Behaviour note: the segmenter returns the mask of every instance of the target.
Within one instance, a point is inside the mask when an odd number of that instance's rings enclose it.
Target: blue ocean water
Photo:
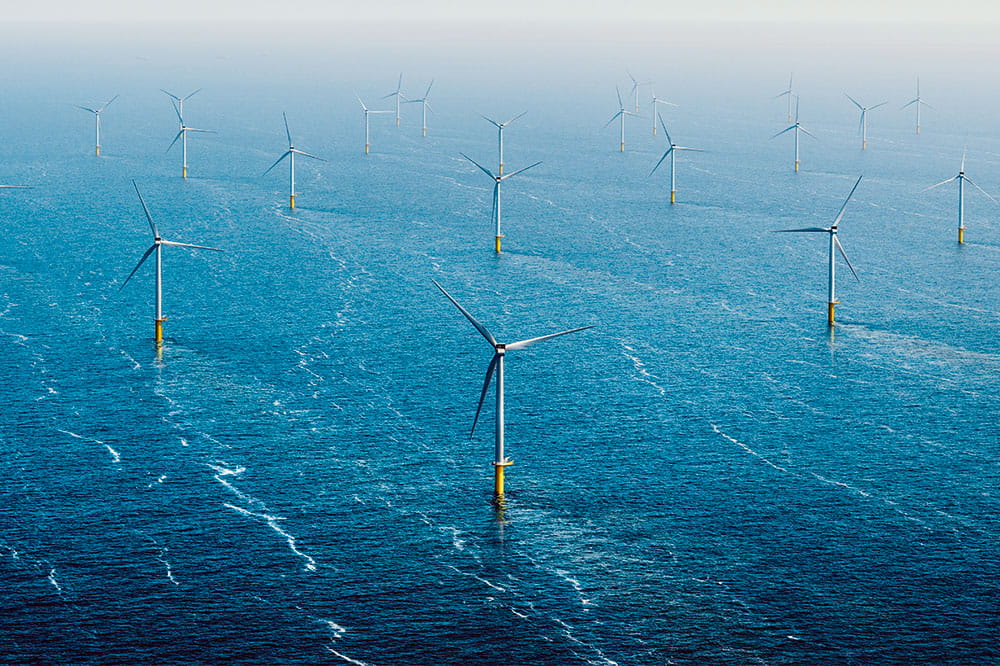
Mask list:
[[[494,89],[465,69],[405,72],[404,91],[421,91],[435,78],[427,138],[412,104],[398,130],[388,115],[372,119],[372,154],[365,156],[358,93],[371,101],[394,89],[397,71],[352,72],[320,87],[263,57],[219,63],[176,84],[168,62],[113,56],[104,75],[78,63],[49,63],[15,81],[1,109],[8,121],[1,181],[35,188],[0,192],[0,378],[5,404],[0,432],[1,659],[6,662],[503,663],[980,663],[998,660],[997,456],[1000,229],[995,203],[968,192],[966,244],[955,243],[955,189],[920,190],[956,173],[966,144],[968,174],[991,193],[1000,190],[1000,139],[940,101],[918,137],[900,105],[909,99],[909,80],[872,127],[869,150],[859,151],[854,111],[834,83],[815,86],[801,173],[791,172],[791,137],[768,138],[788,125],[780,92],[787,72],[732,82],[725,90],[665,83],[656,93],[681,105],[662,112],[676,143],[704,149],[678,158],[678,205],[668,205],[667,173],[647,174],[667,147],[646,116],[628,124],[627,151],[619,154],[613,88],[628,79],[573,80],[574,102],[536,80]],[[472,440],[467,435],[491,351],[431,282],[435,278],[504,342],[595,323],[596,328],[509,355],[506,382],[508,454],[514,459],[501,508],[492,502],[492,408]],[[165,239],[225,248],[225,254],[164,249],[165,346],[159,358],[153,346],[152,265],[119,289],[151,238],[130,181],[135,178]],[[865,177],[841,224],[840,237],[862,281],[854,282],[840,263],[838,326],[826,328],[825,238],[771,234],[772,229],[828,225],[859,174]],[[504,133],[507,170],[545,161],[504,184],[504,253],[493,254],[489,180],[458,153],[494,166],[496,133],[477,113],[503,119],[530,111]],[[161,87],[180,94],[204,86],[185,108],[188,123],[220,132],[189,138],[190,179],[180,180],[180,155],[166,152],[177,122]],[[297,209],[288,211],[286,170],[260,175],[286,148],[281,112],[286,111],[296,146],[329,161],[297,161]],[[104,116],[102,157],[93,156],[92,118],[71,104],[98,105],[121,93]]]

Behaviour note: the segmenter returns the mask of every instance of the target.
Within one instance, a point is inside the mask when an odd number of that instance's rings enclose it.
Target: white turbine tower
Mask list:
[[[835,250],[839,251],[855,278],[859,279],[844,250],[837,236],[839,224],[844,214],[847,205],[863,177],[859,177],[830,228],[807,228],[780,230],[774,233],[827,233],[829,237],[828,297],[828,324],[833,327],[835,316],[835,307],[837,303],[835,288]]]
[[[180,123],[180,128],[178,133],[168,148],[167,153],[180,139],[182,148],[182,178],[186,179],[188,170],[187,157],[187,132],[215,133],[213,130],[200,129],[186,126],[181,111],[176,104],[172,102],[175,111]]]
[[[634,103],[634,113],[638,114],[640,109],[639,102],[639,87],[646,85],[651,85],[654,83],[648,80],[640,82],[626,70],[626,72],[633,84],[631,91]]]
[[[703,150],[675,145],[661,117],[659,117],[661,125],[669,145],[668,149],[653,168],[649,175],[651,176],[667,157],[670,156],[670,203],[674,204],[676,200],[675,161],[677,151],[705,152]]]
[[[154,242],[141,257],[138,263],[121,286],[120,290],[124,288],[148,257],[155,251],[156,255],[155,296],[155,342],[158,348],[162,345],[162,324],[167,320],[162,313],[162,246],[169,246],[182,247],[215,251],[224,251],[217,248],[170,241],[161,238],[156,226],[134,180],[133,184],[154,237]]]
[[[862,149],[865,150],[867,146],[867,131],[868,113],[873,110],[887,104],[887,102],[883,102],[869,107],[864,106],[849,95],[845,94],[849,100],[856,105],[859,110],[861,111],[859,123],[859,131],[862,135]]]
[[[503,236],[501,233],[501,213],[500,188],[501,182],[516,175],[541,164],[541,161],[535,163],[511,173],[503,175],[499,175],[495,174],[485,167],[476,162],[471,158],[463,153],[459,153],[466,159],[475,165],[494,181],[492,213],[492,219],[495,223],[495,252],[499,254],[501,251],[501,240]]]
[[[162,88],[160,90],[174,101],[176,104],[179,114],[183,116],[183,109],[184,101],[192,97],[203,89],[200,88],[182,97],[180,97]]]
[[[289,144],[288,150],[280,157],[265,171],[263,175],[268,173],[283,160],[288,156],[290,165],[289,174],[289,205],[291,209],[295,209],[295,154],[300,155],[321,161],[327,161],[322,158],[316,156],[294,148],[285,113],[283,112],[284,123]]]
[[[478,321],[436,281],[432,280],[437,287],[460,311],[493,348],[494,354],[488,367],[471,432],[470,439],[474,433],[486,394],[490,386],[492,378],[496,373],[496,417],[494,466],[495,470],[494,481],[494,492],[497,497],[504,496],[504,476],[505,468],[513,463],[506,457],[504,449],[504,361],[506,352],[524,349],[532,345],[575,332],[593,328],[593,325],[581,327],[543,336],[506,344],[498,342],[488,329]]]
[[[480,114],[483,119],[495,126],[498,130],[498,152],[499,156],[498,163],[498,175],[503,176],[504,165],[503,146],[503,129],[527,113],[527,110],[510,119],[504,122],[499,122]]]
[[[816,139],[816,137],[803,127],[799,120],[799,100],[796,96],[795,113],[795,121],[793,125],[775,134],[772,138],[775,138],[790,131],[794,131],[794,171],[798,173],[800,164],[799,153],[799,133],[801,132]]]
[[[1000,203],[994,198],[965,175],[965,154],[963,150],[963,155],[960,170],[957,176],[953,177],[924,189],[926,191],[957,180],[958,182],[958,243],[964,243],[965,218],[964,209],[964,183],[968,182],[995,203]]]
[[[369,114],[381,114],[392,113],[388,110],[369,110],[362,100],[359,95],[355,94],[363,110],[364,122],[365,146],[365,155],[369,154],[370,150],[369,118]]]
[[[401,86],[403,75],[404,74],[400,73],[396,89],[388,94],[382,97],[382,99],[387,99],[391,97],[395,97],[395,123],[397,127],[399,127],[401,118],[400,113],[401,105],[401,101],[405,101],[405,97],[401,92]]]
[[[404,103],[417,103],[421,104],[422,110],[422,136],[427,136],[427,111],[430,107],[428,100],[429,93],[435,81],[432,79],[423,97],[418,99],[405,100]]]
[[[794,73],[791,73],[789,79],[788,87],[783,91],[776,95],[775,95],[773,99],[777,99],[781,97],[787,97],[787,122],[792,122],[792,97],[794,96],[793,87],[793,77]]]
[[[657,104],[667,105],[668,106],[677,107],[677,105],[668,101],[656,97],[655,90],[651,89],[652,97],[650,105],[651,106],[652,132],[654,136],[657,134],[657,125],[656,120],[658,115]]]
[[[101,115],[108,106],[118,98],[116,94],[113,98],[97,109],[76,105],[76,107],[94,114],[95,118],[95,130],[96,136],[95,155],[100,156],[101,144]]]
[[[921,107],[924,106],[933,109],[931,105],[924,101],[920,93],[920,85],[919,78],[918,76],[916,86],[916,98],[901,107],[902,110],[912,105],[916,105],[916,134],[920,134],[921,128]]]
[[[637,116],[637,114],[625,109],[618,87],[616,85],[616,92],[619,103],[619,111],[611,117],[605,126],[605,128],[611,125],[611,124],[616,118],[620,118],[620,151],[625,152],[625,116]]]

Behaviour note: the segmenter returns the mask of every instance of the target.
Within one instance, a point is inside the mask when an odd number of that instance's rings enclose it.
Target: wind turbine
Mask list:
[[[861,112],[859,124],[859,130],[862,134],[862,149],[865,150],[867,145],[867,120],[869,112],[886,104],[888,102],[883,102],[870,107],[865,107],[849,95],[845,94],[849,100],[853,102]]]
[[[847,205],[863,177],[859,176],[833,223],[830,228],[817,228],[819,227],[779,230],[774,233],[793,233],[804,232],[827,233],[829,237],[828,302],[828,324],[833,327],[835,316],[835,307],[837,303],[835,292],[835,248],[839,251],[855,278],[859,279],[844,250],[837,236],[838,226],[844,214]]]
[[[427,136],[427,124],[426,120],[427,116],[427,111],[429,107],[428,97],[432,86],[433,86],[434,80],[432,79],[423,97],[418,99],[406,100],[403,103],[420,103],[422,107],[422,136]]]
[[[794,95],[793,90],[793,77],[794,73],[790,73],[788,88],[773,97],[775,99],[782,97],[787,97],[787,121],[792,123],[792,96]]]
[[[924,189],[926,191],[954,181],[958,180],[958,243],[964,243],[964,183],[967,181],[995,203],[1000,203],[994,198],[965,175],[965,153],[963,150],[963,155],[960,170],[957,176],[953,177]]]
[[[160,90],[172,99],[176,104],[179,115],[183,115],[183,107],[184,101],[192,97],[203,89],[200,88],[182,97],[177,96],[172,93],[161,88]]]
[[[921,106],[926,106],[929,108],[933,108],[931,105],[924,101],[920,94],[920,87],[919,76],[917,80],[916,98],[901,107],[902,110],[912,105],[916,105],[916,134],[920,134],[921,126]]]
[[[481,117],[493,125],[498,129],[498,146],[499,160],[498,175],[503,176],[504,161],[503,156],[503,131],[506,126],[509,125],[527,113],[527,111],[525,111],[507,121],[501,123],[485,116],[480,113]]]
[[[651,103],[652,131],[653,135],[655,136],[657,132],[657,126],[656,119],[658,114],[656,105],[661,104],[674,107],[677,107],[677,105],[668,101],[656,97],[655,92],[651,87],[652,98]]]
[[[495,222],[495,252],[499,254],[501,251],[501,240],[503,236],[501,233],[501,217],[500,188],[501,182],[516,175],[541,164],[540,161],[511,173],[498,176],[463,153],[459,153],[466,159],[476,166],[492,179],[494,180],[492,217]]]
[[[652,85],[653,81],[646,81],[640,82],[631,75],[631,73],[626,70],[626,72],[633,83],[631,91],[634,99],[634,113],[639,114],[639,98],[638,100],[639,87],[645,85]]]
[[[391,111],[385,110],[372,110],[368,109],[360,97],[356,93],[356,96],[363,110],[365,134],[365,155],[369,154],[370,148],[369,125],[369,114],[378,114],[391,113]]]
[[[398,128],[400,125],[400,101],[405,101],[405,97],[401,92],[401,86],[403,75],[401,72],[398,82],[397,88],[392,92],[382,97],[383,100],[393,96],[395,99],[395,123]]]
[[[100,156],[101,144],[101,138],[100,123],[101,115],[106,108],[119,97],[116,95],[99,108],[95,109],[78,105],[76,107],[94,114],[95,118],[96,137],[95,152],[96,156]]]
[[[162,258],[161,254],[163,246],[171,246],[218,251],[224,251],[217,248],[170,241],[161,238],[157,228],[134,180],[133,184],[154,237],[154,242],[141,257],[138,263],[121,286],[120,290],[124,288],[148,257],[155,251],[156,255],[155,298],[155,340],[157,347],[162,346],[162,324],[167,320],[162,314]]]
[[[186,126],[183,119],[182,113],[176,104],[172,102],[172,104],[180,122],[180,130],[171,143],[167,150],[167,153],[179,139],[181,141],[182,149],[182,178],[186,179],[188,167],[187,162],[187,148],[186,141],[188,132],[216,133],[212,130],[199,129]]]
[[[488,367],[471,432],[470,439],[474,433],[486,394],[490,386],[492,377],[496,372],[496,417],[494,466],[495,470],[494,483],[494,492],[497,497],[504,496],[504,469],[514,463],[504,453],[504,361],[506,352],[520,350],[541,342],[557,337],[592,328],[593,325],[581,327],[507,344],[497,342],[489,330],[478,321],[436,281],[432,280],[435,285],[461,312],[494,349],[494,355]]]
[[[795,116],[795,121],[793,125],[775,134],[772,138],[775,138],[790,131],[794,131],[794,171],[798,173],[800,164],[799,153],[799,133],[802,132],[814,138],[817,138],[803,127],[799,121],[799,99],[796,95]]]
[[[625,109],[618,87],[616,85],[616,92],[619,103],[619,111],[611,117],[605,126],[606,129],[616,118],[620,118],[620,151],[625,152],[625,116],[630,115],[636,116],[637,114]]]
[[[289,171],[289,204],[291,209],[295,209],[295,156],[296,154],[322,161],[327,161],[322,158],[316,156],[294,148],[285,113],[283,112],[284,123],[289,144],[288,150],[280,157],[262,175],[266,175],[286,157],[289,157],[290,170]]]
[[[705,152],[703,150],[679,146],[674,144],[664,123],[661,116],[658,116],[669,145],[668,149],[649,173],[650,177],[668,156],[670,156],[670,203],[674,204],[676,200],[675,167],[675,159],[677,151]]]

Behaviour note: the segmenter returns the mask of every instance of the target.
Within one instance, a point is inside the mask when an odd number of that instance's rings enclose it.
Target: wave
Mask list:
[[[284,537],[291,551],[306,562],[304,570],[312,572],[317,571],[317,563],[313,558],[299,550],[297,546],[296,538],[278,525],[278,521],[284,520],[284,518],[264,513],[257,513],[225,502],[224,506],[244,515],[264,521],[270,528],[283,537]]]

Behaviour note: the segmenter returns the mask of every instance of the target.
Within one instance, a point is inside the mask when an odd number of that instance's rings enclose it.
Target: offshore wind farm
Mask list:
[[[1000,280],[1000,134],[993,125],[1000,92],[976,83],[989,66],[954,66],[970,52],[1000,56],[989,32],[954,56],[946,34],[884,44],[883,32],[812,35],[759,27],[750,36],[693,23],[664,40],[663,24],[588,31],[578,44],[561,32],[490,43],[504,26],[377,22],[191,31],[139,25],[99,44],[78,30],[1,26],[0,52],[11,69],[0,106],[4,135],[0,165],[0,498],[0,663],[665,664],[993,663],[1000,658],[996,640],[997,558]],[[118,97],[88,110],[101,122],[95,150],[94,121],[74,106],[105,91]]]

